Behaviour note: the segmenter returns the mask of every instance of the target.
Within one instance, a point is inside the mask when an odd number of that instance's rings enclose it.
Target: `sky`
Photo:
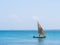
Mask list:
[[[33,18],[36,17],[38,18],[40,23],[43,28],[43,29],[47,30],[45,29],[60,29],[60,0],[0,0],[0,30],[37,30],[37,20]]]

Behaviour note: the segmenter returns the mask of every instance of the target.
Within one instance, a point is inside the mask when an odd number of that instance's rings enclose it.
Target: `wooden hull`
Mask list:
[[[33,36],[33,38],[46,38],[46,36],[42,37],[37,36],[39,37]]]

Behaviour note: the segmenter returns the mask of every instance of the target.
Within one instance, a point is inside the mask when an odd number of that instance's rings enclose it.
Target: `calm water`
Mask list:
[[[60,45],[60,31],[56,31],[58,30],[54,31],[53,30],[51,31],[46,31],[45,30],[46,34],[47,37],[43,39],[35,38],[33,38],[34,34],[35,36],[39,36],[38,35],[37,31],[32,31],[34,30],[30,31],[0,31],[0,45]]]

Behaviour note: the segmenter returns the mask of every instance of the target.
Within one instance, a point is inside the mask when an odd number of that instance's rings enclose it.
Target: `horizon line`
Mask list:
[[[39,29],[0,29],[1,30],[13,30],[11,31],[16,30],[29,30],[27,31],[31,30],[35,31],[36,30],[37,31]],[[43,29],[45,30],[49,30],[47,31],[52,30],[60,30],[60,29]]]

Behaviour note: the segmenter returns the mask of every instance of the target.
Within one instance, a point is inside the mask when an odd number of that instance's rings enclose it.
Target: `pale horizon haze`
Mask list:
[[[60,29],[60,0],[0,0],[0,30],[37,30],[37,19],[34,18],[38,18],[40,23],[44,30],[51,29]]]

